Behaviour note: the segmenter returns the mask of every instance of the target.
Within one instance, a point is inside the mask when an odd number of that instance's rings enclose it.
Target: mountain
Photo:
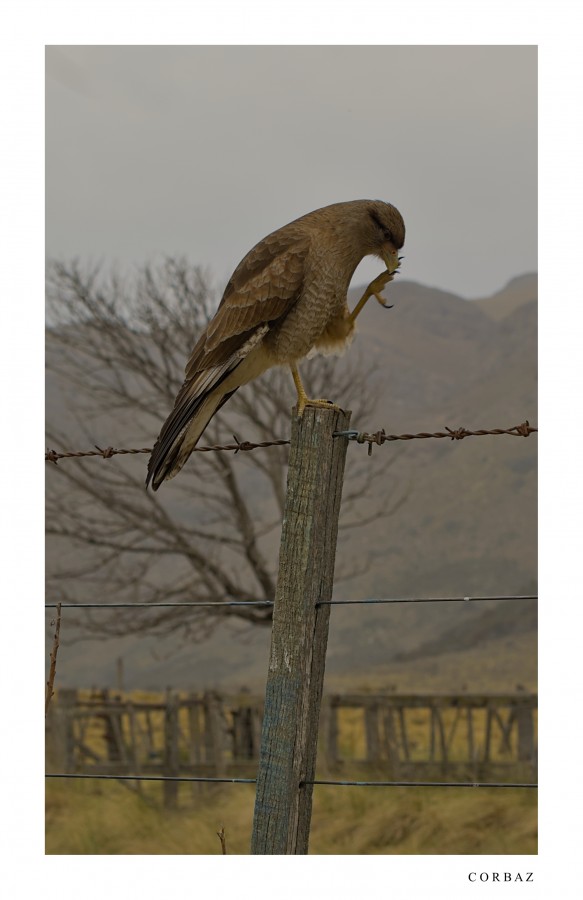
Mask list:
[[[385,462],[377,476],[405,501],[391,517],[356,531],[338,547],[337,571],[345,560],[373,555],[365,572],[336,586],[336,598],[503,595],[536,592],[537,439],[504,435],[388,443],[372,451]],[[362,420],[355,406],[351,427],[367,432],[408,433],[463,427],[471,430],[507,428],[527,420],[537,425],[537,308],[536,275],[522,275],[492,297],[472,301],[406,280],[393,284],[386,293],[394,307],[386,311],[371,300],[359,320],[359,334],[350,353],[358,352],[374,368],[369,387],[378,400],[374,419]],[[531,677],[536,644],[533,609],[509,613],[503,603],[474,604],[440,603],[333,607],[327,668],[328,678],[374,679],[374,673],[410,669],[418,659],[445,659],[449,650],[460,653],[466,635],[468,654],[460,679],[480,658],[480,638],[491,660],[503,641],[516,640],[516,657],[503,670],[520,681]],[[166,641],[132,637],[65,645],[59,650],[59,679],[71,685],[112,683],[116,658],[123,655],[127,686],[152,688],[260,684],[266,675],[269,631],[233,625],[220,627],[206,642],[193,647],[170,638]],[[47,415],[57,430],[65,430],[68,405],[57,380],[47,382]],[[355,467],[367,465],[367,448],[353,443],[348,448],[345,494]],[[112,428],[113,442],[127,446],[131,436],[120,421]],[[349,409],[354,402],[350,396],[333,398]],[[361,288],[351,291],[351,302],[363,293]],[[368,499],[363,497],[359,509],[366,514]]]
[[[512,279],[505,287],[492,296],[471,301],[476,304],[489,316],[498,321],[505,318],[516,310],[538,299],[538,278],[536,274],[530,273]]]

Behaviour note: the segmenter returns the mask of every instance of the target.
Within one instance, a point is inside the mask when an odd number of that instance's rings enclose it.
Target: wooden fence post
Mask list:
[[[168,687],[166,694],[166,699],[164,725],[164,759],[163,770],[165,776],[174,777],[179,776],[178,727],[179,697]],[[174,809],[178,804],[178,781],[164,781],[163,786],[164,807]]]
[[[338,745],[338,736],[339,730],[337,697],[334,695],[328,697],[328,719],[326,733],[326,761],[329,769],[334,770],[337,768],[339,760]]]
[[[52,723],[54,731],[51,743],[51,749],[59,765],[65,773],[75,772],[75,743],[74,714],[77,701],[77,690],[61,688],[57,694],[56,701]]]
[[[534,759],[534,732],[532,708],[520,705],[516,710],[515,719],[517,723],[518,735],[518,760],[521,762],[527,762],[532,763]]]
[[[225,773],[224,746],[224,719],[222,697],[215,691],[207,691],[204,695],[206,760],[214,766],[214,777],[222,777]]]
[[[331,601],[339,514],[347,443],[346,438],[333,438],[333,432],[348,429],[350,414],[337,409],[306,407],[302,418],[292,414],[292,434],[286,497],[281,538],[278,581],[275,600],[251,849],[252,854],[307,854],[312,802],[312,785],[302,783],[314,779],[319,717],[330,611],[330,605],[315,606],[319,601]]]
[[[366,759],[368,763],[378,764],[380,760],[380,747],[379,736],[378,713],[378,706],[376,702],[375,701],[365,702],[363,711],[364,715],[366,754]]]
[[[399,750],[398,737],[396,723],[396,713],[392,706],[387,706],[384,710],[383,722],[389,775],[392,780],[399,780],[402,776],[400,763],[401,763]],[[404,729],[402,726],[403,746],[407,748],[407,754],[405,758],[408,760],[408,746]],[[398,711],[402,712],[402,708]]]

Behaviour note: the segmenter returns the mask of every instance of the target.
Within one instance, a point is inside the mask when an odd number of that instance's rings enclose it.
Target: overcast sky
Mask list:
[[[117,262],[127,267],[168,254],[186,254],[189,260],[209,267],[221,288],[242,256],[264,235],[304,213],[329,203],[359,198],[379,198],[396,204],[408,226],[402,276],[473,298],[493,293],[514,276],[537,269],[537,80],[536,48],[511,46],[331,46],[165,46],[54,46],[47,48],[46,111],[46,244],[48,256]],[[358,268],[353,283],[360,283],[381,270],[372,259]]]

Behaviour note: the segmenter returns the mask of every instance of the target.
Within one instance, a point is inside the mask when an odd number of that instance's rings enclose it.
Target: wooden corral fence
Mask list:
[[[180,694],[169,689],[163,700],[132,700],[106,690],[87,692],[61,688],[51,706],[47,720],[47,757],[65,773],[79,772],[97,775],[125,774],[160,775],[172,778],[182,775],[219,777],[250,773],[254,777],[260,739],[263,699],[243,692],[239,695],[220,696],[215,692]],[[164,804],[169,807],[176,806],[179,783],[172,781],[164,781]]]
[[[326,694],[322,700],[319,740],[320,770],[329,773],[373,772],[391,780],[536,780],[537,759],[536,730],[537,696],[523,692],[511,694],[390,694]],[[138,701],[105,691],[84,692],[60,689],[47,719],[47,747],[53,763],[67,773],[230,777],[257,774],[264,706],[263,697],[246,692],[223,694],[213,691],[186,694],[168,690],[163,700]],[[179,782],[165,781],[164,802],[169,808],[177,804]]]
[[[346,768],[351,762],[381,770],[391,780],[482,781],[536,779],[537,762],[536,720],[537,695],[522,693],[512,694],[413,694],[348,694],[327,696],[322,707],[323,724],[325,729],[325,758],[329,769]],[[350,711],[358,713],[364,738],[364,754],[361,760],[342,752],[342,719]]]

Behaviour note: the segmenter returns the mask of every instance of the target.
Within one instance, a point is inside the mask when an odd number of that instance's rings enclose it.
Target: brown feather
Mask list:
[[[265,239],[253,249],[237,268],[226,289],[216,314],[197,343],[186,366],[186,379],[176,399],[173,410],[163,426],[149,461],[147,483],[152,481],[155,490],[163,480],[177,473],[176,454],[172,452],[173,445],[183,438],[183,433],[191,421],[199,412],[209,394],[219,388],[246,356],[246,348],[252,348],[254,335],[265,326],[276,322],[289,311],[300,296],[305,257],[309,247],[308,241],[286,241]],[[209,417],[202,426],[201,433],[208,423]]]

